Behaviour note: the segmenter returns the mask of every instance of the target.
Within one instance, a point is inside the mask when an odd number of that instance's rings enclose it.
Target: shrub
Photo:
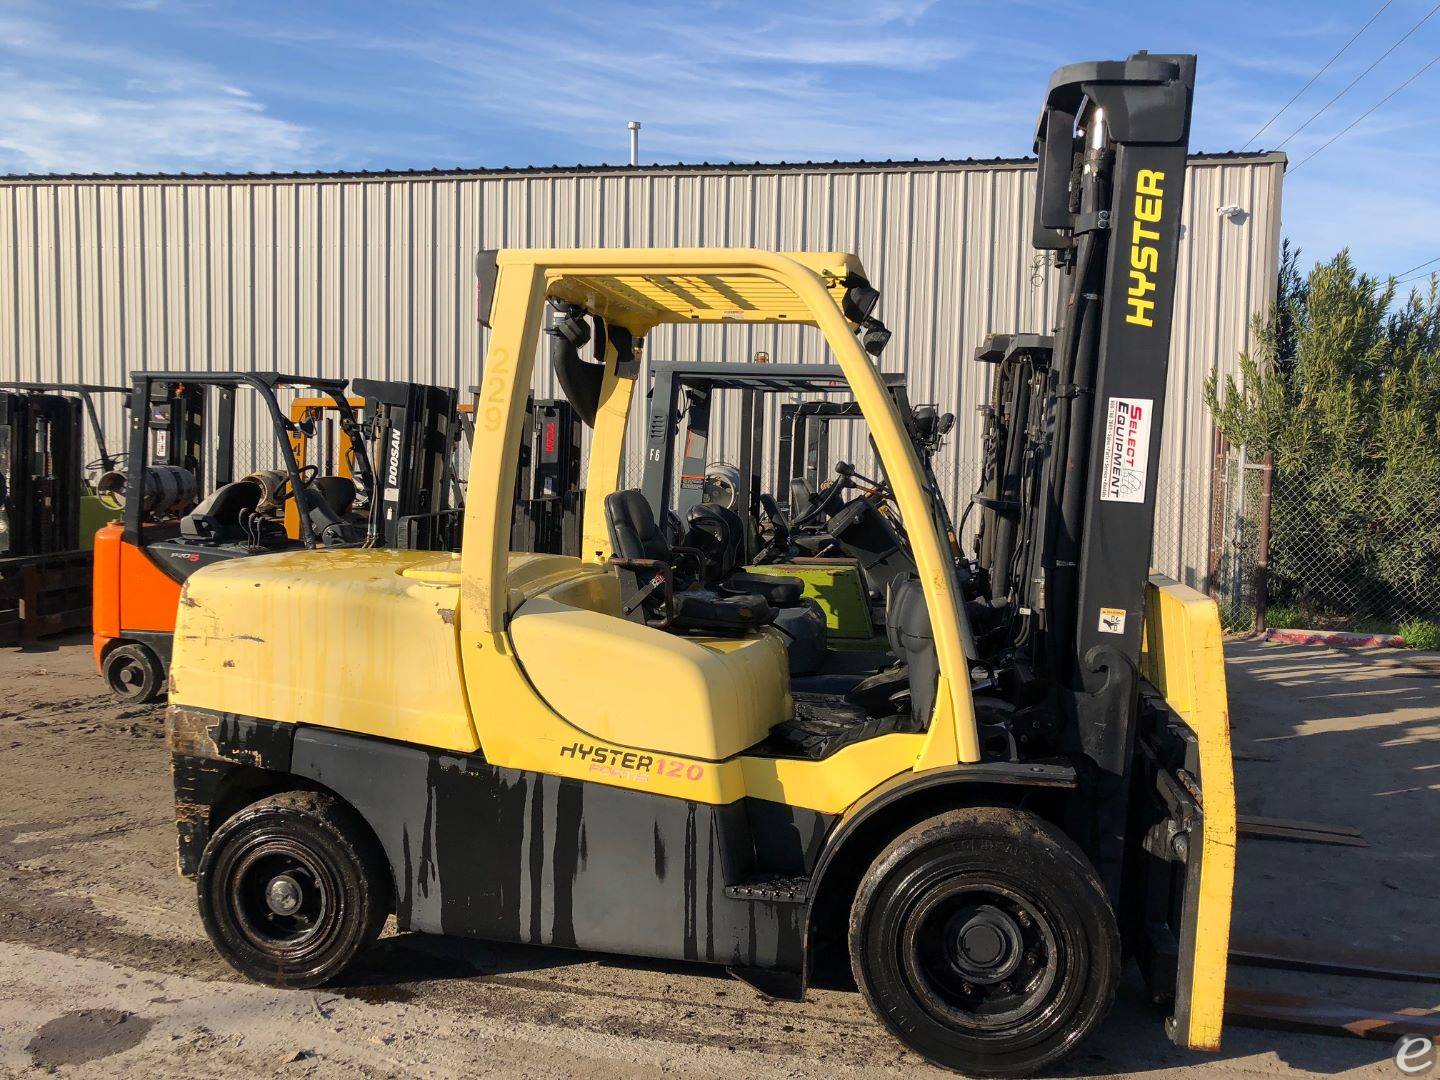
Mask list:
[[[1406,647],[1419,650],[1440,651],[1440,623],[1421,619],[1406,621],[1399,628],[1399,632],[1405,643]]]

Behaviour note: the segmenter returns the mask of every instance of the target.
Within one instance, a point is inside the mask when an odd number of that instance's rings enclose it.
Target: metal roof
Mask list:
[[[453,180],[493,177],[616,175],[689,175],[715,173],[856,172],[880,172],[900,170],[941,170],[1026,169],[1036,165],[1034,156],[1005,158],[849,160],[755,163],[715,162],[627,165],[593,164],[485,167],[440,167],[428,169],[299,171],[243,173],[110,173],[0,174],[0,184],[49,183],[242,183],[411,180],[418,179]],[[1191,162],[1288,162],[1285,153],[1278,151],[1191,153]]]

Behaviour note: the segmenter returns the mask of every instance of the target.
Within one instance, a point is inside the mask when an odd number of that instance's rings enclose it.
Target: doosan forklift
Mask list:
[[[878,294],[855,255],[712,249],[499,250],[478,256],[480,317],[489,327],[459,553],[292,549],[250,559],[218,559],[187,577],[176,624],[167,717],[181,873],[195,878],[201,919],[214,946],[240,973],[269,984],[310,988],[338,978],[393,912],[401,929],[721,964],[771,995],[799,995],[819,972],[845,967],[888,1031],[926,1059],[974,1074],[1017,1075],[1048,1067],[1081,1045],[1111,1007],[1127,939],[1179,1045],[1215,1049],[1220,1039],[1236,831],[1220,637],[1213,603],[1148,571],[1195,58],[1141,55],[1062,68],[1050,82],[1038,130],[1037,244],[1053,253],[1065,279],[1053,340],[1030,343],[1045,365],[1018,368],[1040,402],[1017,486],[1003,475],[984,497],[986,535],[1015,520],[1003,589],[993,558],[957,559],[907,424],[861,341],[879,333]],[[821,693],[791,693],[787,638],[773,624],[800,584],[726,594],[693,582],[641,490],[621,490],[622,448],[641,367],[637,346],[656,326],[798,324],[828,344],[871,433],[916,572],[887,586],[883,667]],[[592,428],[579,556],[511,552],[511,523],[529,387],[547,305],[562,315],[551,363],[581,421]],[[787,735],[820,717],[830,733],[806,742]],[[1019,437],[1002,415],[996,443]]]

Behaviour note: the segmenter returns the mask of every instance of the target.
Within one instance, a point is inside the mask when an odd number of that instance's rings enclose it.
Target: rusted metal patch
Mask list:
[[[168,745],[173,755],[206,760],[222,761],[276,771],[288,771],[294,728],[289,724],[175,705],[167,707],[166,727]]]
[[[166,734],[167,744],[172,754],[205,759],[219,759],[223,757],[213,738],[210,727],[217,722],[214,714],[191,709],[181,706],[170,705],[166,711]]]

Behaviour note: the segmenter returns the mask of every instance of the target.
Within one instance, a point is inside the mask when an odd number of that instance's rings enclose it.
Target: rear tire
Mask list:
[[[275,986],[311,988],[334,980],[378,935],[389,912],[388,870],[377,843],[357,813],[334,797],[319,792],[295,791],[268,797],[237,812],[217,829],[204,850],[197,877],[198,906],[207,935],[228,964],[250,979]]]
[[[1051,824],[1023,811],[973,807],[938,815],[903,833],[879,855],[860,883],[851,911],[849,939],[854,978],[873,1011],[902,1043],[935,1064],[975,1076],[1020,1076],[1042,1069],[1068,1054],[1099,1025],[1113,1002],[1120,966],[1120,942],[1115,917],[1094,870],[1075,844]]]
[[[106,654],[102,664],[102,674],[112,692],[123,699],[138,703],[152,702],[159,699],[165,691],[166,673],[163,665],[151,649],[137,642],[114,647]]]

